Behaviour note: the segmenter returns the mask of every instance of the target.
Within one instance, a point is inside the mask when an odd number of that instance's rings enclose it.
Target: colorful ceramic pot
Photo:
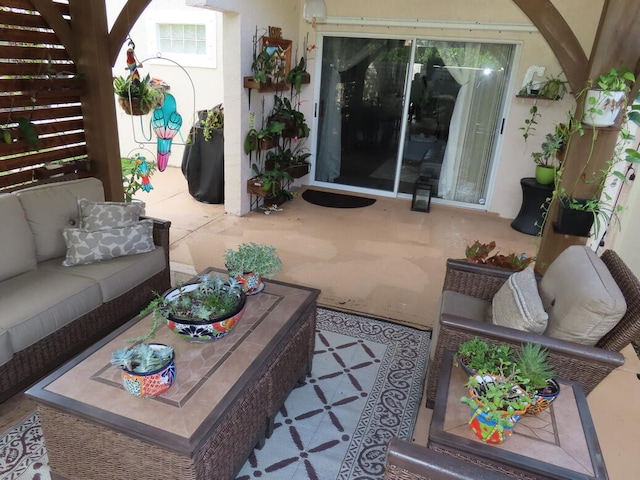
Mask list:
[[[537,390],[537,391],[533,398],[533,403],[527,407],[526,413],[531,414],[537,414],[547,409],[552,402],[556,399],[560,392],[560,386],[555,379],[549,379],[546,388]]]
[[[486,418],[486,412],[484,412],[481,406],[479,406],[472,410],[471,418],[468,423],[470,427],[477,437],[487,443],[496,444],[500,444],[510,437],[516,422],[520,419],[521,415],[515,414],[511,416],[512,426],[503,426],[502,430],[499,429],[495,420]],[[507,412],[503,412],[505,417],[508,415]]]
[[[196,342],[207,342],[216,340],[225,336],[233,329],[244,313],[246,301],[246,296],[243,292],[239,292],[239,301],[235,308],[227,314],[223,315],[214,316],[207,320],[203,320],[190,318],[183,318],[170,315],[167,322],[169,329],[182,338]],[[174,289],[165,296],[170,300],[179,295],[179,289]],[[182,287],[183,291],[187,291],[197,288],[198,284],[190,284]]]
[[[264,284],[261,275],[257,275],[252,272],[246,272],[236,277],[236,278],[243,287],[243,291],[248,295],[253,295],[259,293],[264,289]]]
[[[173,354],[168,364],[154,371],[146,373],[137,373],[123,368],[122,373],[122,384],[126,391],[132,395],[143,398],[146,397],[154,397],[167,391],[173,383],[176,375],[175,358],[175,354]],[[149,344],[155,348],[161,348],[166,346],[161,344]]]

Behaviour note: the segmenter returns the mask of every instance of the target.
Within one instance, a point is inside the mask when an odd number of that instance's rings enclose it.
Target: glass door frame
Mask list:
[[[408,97],[410,93],[412,68],[418,40],[459,42],[490,43],[509,45],[514,45],[514,50],[510,74],[505,87],[505,100],[501,110],[502,120],[502,126],[496,134],[495,148],[487,170],[488,179],[486,200],[484,204],[474,204],[436,198],[432,198],[432,203],[482,211],[486,211],[491,201],[504,139],[503,131],[507,121],[511,103],[509,99],[514,97],[516,73],[520,60],[522,45],[521,41],[498,40],[462,37],[458,38],[432,36],[411,36],[399,34],[383,34],[360,32],[318,32],[317,37],[315,78],[313,82],[313,100],[312,138],[310,149],[315,163],[317,152],[317,133],[319,126],[319,117],[318,113],[321,85],[321,74],[324,37],[341,37],[404,40],[411,42],[410,60],[406,70],[404,94],[402,109],[402,120],[400,128],[399,146],[396,157],[396,171],[393,191],[387,191],[315,180],[315,168],[311,168],[309,185],[340,191],[373,195],[383,197],[411,200],[412,195],[398,192],[400,182],[404,145],[407,129],[409,104]]]

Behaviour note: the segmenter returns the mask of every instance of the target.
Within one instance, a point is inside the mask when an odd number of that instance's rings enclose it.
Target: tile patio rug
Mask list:
[[[304,384],[293,390],[275,420],[275,431],[262,449],[254,451],[239,474],[237,479],[286,480],[345,480],[356,479],[381,480],[384,472],[384,458],[388,441],[392,436],[411,440],[422,396],[431,333],[356,315],[318,308],[316,347],[313,362],[313,373]],[[0,435],[0,480],[50,480],[45,448],[37,412],[33,412],[23,421]]]

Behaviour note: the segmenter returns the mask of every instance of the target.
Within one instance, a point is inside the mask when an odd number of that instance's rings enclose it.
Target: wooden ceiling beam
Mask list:
[[[117,56],[131,29],[141,14],[151,2],[151,0],[128,0],[123,7],[111,29],[109,36],[109,44],[108,48],[109,54],[109,60],[112,67],[114,66],[117,60]]]
[[[549,0],[513,0],[516,5],[525,13],[540,32],[556,56],[567,79],[571,90],[575,92],[580,91],[583,87],[587,78],[587,72],[588,58],[574,33],[560,13]]]

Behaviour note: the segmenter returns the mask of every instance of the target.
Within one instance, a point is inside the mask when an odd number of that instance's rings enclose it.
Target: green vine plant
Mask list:
[[[524,120],[525,126],[520,128],[520,130],[523,130],[523,137],[526,142],[530,135],[531,136],[536,129],[534,125],[537,125],[537,120],[542,116],[538,111],[538,107],[534,104],[529,111],[530,117]]]

